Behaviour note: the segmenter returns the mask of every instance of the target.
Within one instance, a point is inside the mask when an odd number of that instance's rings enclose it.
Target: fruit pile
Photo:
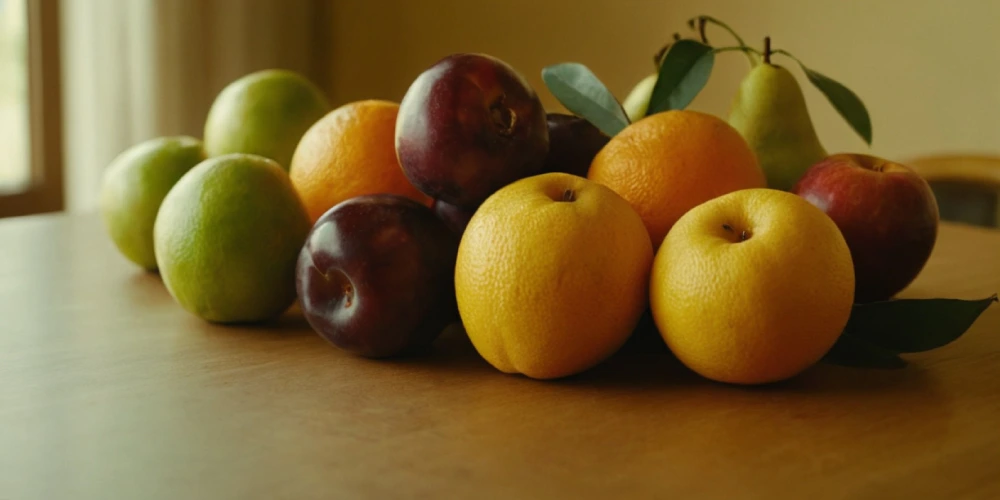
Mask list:
[[[922,271],[937,237],[938,209],[929,185],[906,166],[867,154],[826,154],[814,130],[793,73],[771,60],[785,51],[746,46],[710,47],[704,37],[705,26],[719,21],[703,16],[692,21],[702,40],[678,38],[655,56],[656,72],[637,86],[622,105],[583,64],[567,63],[544,68],[545,85],[574,114],[546,113],[534,89],[513,67],[487,54],[448,55],[417,76],[399,103],[367,99],[332,109],[321,91],[300,74],[275,70],[252,73],[232,83],[219,94],[208,114],[203,139],[166,136],[139,144],[122,153],[107,169],[100,199],[105,226],[121,253],[145,270],[158,270],[170,295],[189,312],[215,323],[260,322],[283,315],[296,300],[315,332],[344,351],[375,358],[403,355],[429,346],[449,324],[460,322],[479,355],[500,371],[546,380],[580,373],[606,360],[629,339],[644,313],[650,313],[664,342],[682,363],[708,379],[737,384],[769,383],[792,377],[821,360],[859,366],[898,366],[899,354],[933,349],[956,339],[992,301],[892,299]],[[728,51],[745,53],[751,64],[727,119],[685,108],[709,78],[715,54]],[[844,86],[803,66],[806,75],[870,144],[871,125],[861,100]]]

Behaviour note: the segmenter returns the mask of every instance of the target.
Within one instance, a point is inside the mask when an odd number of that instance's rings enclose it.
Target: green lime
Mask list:
[[[147,270],[157,270],[153,240],[153,228],[157,213],[164,198],[177,181],[194,166],[205,159],[201,141],[188,136],[177,136],[152,139],[133,146],[116,157],[104,172],[100,196],[100,210],[106,230],[119,251],[129,260]]]
[[[231,83],[222,90],[213,103],[209,111],[205,126],[204,135],[205,147],[210,157],[231,153],[242,153],[255,154],[273,159],[287,171],[297,144],[307,130],[330,110],[330,106],[324,94],[316,85],[300,74],[285,70],[264,70],[247,75]]]
[[[275,161],[256,155],[230,154],[209,159],[199,164],[180,180],[164,200],[155,224],[154,239],[160,273],[169,292],[182,307],[205,320],[222,323],[255,322],[274,318],[286,310],[295,300],[295,270],[298,254],[310,229],[309,219],[284,170]]]

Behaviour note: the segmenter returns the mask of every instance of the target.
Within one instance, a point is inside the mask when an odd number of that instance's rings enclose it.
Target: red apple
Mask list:
[[[501,60],[483,54],[455,54],[441,60],[416,78],[401,101],[395,132],[395,147],[401,167],[412,184],[429,196],[465,209],[474,209],[495,191],[516,180],[541,173],[549,147],[548,131],[544,109],[536,93],[522,76]]]
[[[387,357],[416,350],[431,344],[447,325],[459,320],[453,278],[459,239],[428,207],[402,196],[387,194],[375,194],[352,198],[333,207],[316,222],[300,253],[296,271],[297,291],[306,320],[322,337],[342,349],[368,357]]]
[[[850,249],[855,269],[855,303],[888,300],[909,285],[923,268],[936,242],[939,214],[937,202],[927,182],[911,169],[901,164],[865,154],[835,154],[812,166],[791,190],[827,213],[839,227]]]

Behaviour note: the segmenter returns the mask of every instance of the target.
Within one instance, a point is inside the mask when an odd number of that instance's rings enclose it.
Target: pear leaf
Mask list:
[[[948,344],[960,338],[991,304],[998,301],[997,295],[977,300],[941,299],[901,299],[855,305],[844,333],[856,337],[881,348],[900,353],[912,353],[928,351]]]
[[[840,114],[850,125],[866,142],[870,146],[872,142],[872,127],[869,115],[863,103],[857,95],[845,86],[815,71],[802,66],[803,70],[809,79],[828,99]]]
[[[901,299],[855,305],[845,330],[825,357],[823,361],[844,366],[876,368],[898,368],[906,365],[898,354],[922,352],[941,347],[958,339],[991,304],[998,301],[997,294],[986,298],[977,300],[943,299]]]
[[[805,66],[802,62],[786,51],[782,50],[774,50],[773,53],[786,55],[798,63],[807,77],[813,85],[823,93],[838,112],[859,136],[870,146],[872,142],[872,126],[870,117],[865,106],[859,97],[852,91],[840,83]]]
[[[898,353],[881,348],[847,333],[843,333],[822,360],[826,363],[849,367],[866,368],[898,369],[906,366],[906,362],[898,356]]]
[[[626,127],[630,122],[622,106],[602,82],[584,64],[568,62],[545,67],[542,71],[542,79],[552,94],[571,112],[587,120],[611,138]]]
[[[681,39],[672,44],[663,58],[656,83],[652,92],[646,115],[671,110],[685,109],[707,83],[714,64],[714,53],[711,47],[695,40]]]

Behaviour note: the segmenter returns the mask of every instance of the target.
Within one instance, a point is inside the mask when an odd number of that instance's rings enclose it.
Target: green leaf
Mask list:
[[[852,91],[840,83],[805,66],[802,62],[786,51],[782,50],[774,50],[773,53],[786,55],[797,62],[813,85],[823,93],[838,112],[862,139],[870,146],[872,142],[872,127],[870,117],[865,106],[859,97]]]
[[[881,348],[849,334],[845,333],[840,336],[835,344],[825,356],[822,361],[832,364],[843,366],[861,368],[872,368],[895,369],[906,367],[906,362],[899,357],[897,353]]]
[[[672,44],[664,57],[650,100],[646,115],[671,110],[685,109],[707,83],[714,64],[714,54],[711,47],[695,40],[681,39]]]
[[[857,95],[845,86],[817,72],[802,66],[803,70],[811,82],[820,89],[840,114],[865,141],[869,146],[872,142],[872,127],[869,115],[863,103]]]
[[[903,299],[855,305],[844,333],[887,350],[902,353],[923,352],[944,346],[954,341],[966,332],[976,320],[990,305],[998,300],[997,295],[978,300],[940,299]]]
[[[568,62],[549,66],[542,70],[542,78],[551,93],[571,112],[587,120],[611,138],[630,123],[622,106],[602,82],[584,64]]]
[[[836,343],[824,358],[826,362],[844,366],[874,368],[902,368],[906,362],[897,356],[902,353],[923,352],[947,345],[960,337],[992,303],[998,301],[997,294],[987,298],[978,300],[940,299],[902,299],[855,305],[847,325]]]

